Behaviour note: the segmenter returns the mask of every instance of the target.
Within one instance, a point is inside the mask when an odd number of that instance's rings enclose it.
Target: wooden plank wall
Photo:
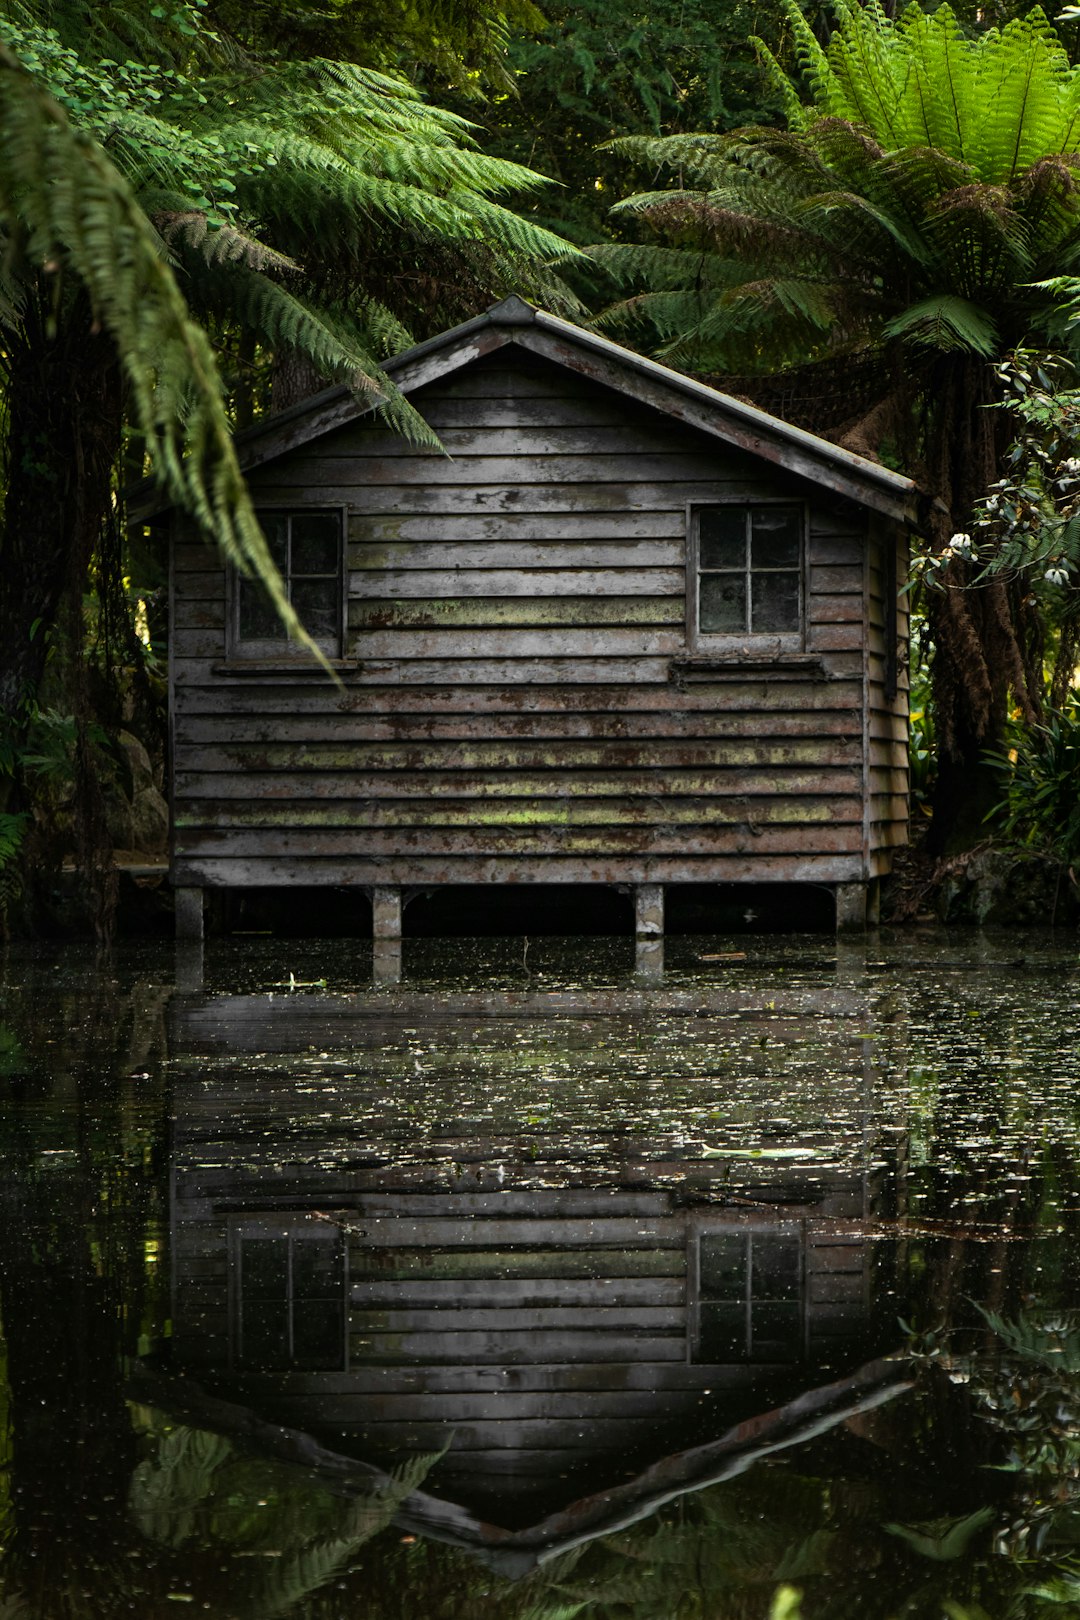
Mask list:
[[[902,590],[907,578],[908,545],[906,535],[881,522],[871,528],[868,589],[868,706],[868,845],[871,876],[882,876],[891,869],[893,850],[907,843],[909,808],[908,738],[909,671],[908,666],[908,599]],[[890,612],[890,596],[896,604]]]
[[[173,554],[174,880],[182,885],[528,881],[849,881],[868,875],[872,820],[880,869],[893,836],[899,779],[889,750],[898,711],[875,708],[869,743],[864,731],[866,603],[880,616],[880,586],[868,589],[864,513],[812,500],[807,650],[822,657],[817,679],[799,671],[673,675],[672,660],[685,656],[685,530],[687,502],[806,494],[800,483],[520,350],[508,349],[421,391],[416,400],[450,451],[449,459],[415,451],[370,422],[339,430],[253,474],[255,497],[264,504],[339,503],[348,510],[349,638],[342,690],[315,674],[227,666],[225,573],[201,547],[181,538]],[[864,748],[873,743],[872,815],[865,795]]]

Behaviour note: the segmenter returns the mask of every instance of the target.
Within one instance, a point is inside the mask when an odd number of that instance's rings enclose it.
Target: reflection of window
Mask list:
[[[769,1230],[700,1232],[697,1243],[697,1282],[698,1324],[693,1360],[710,1364],[735,1362],[786,1363],[801,1360],[803,1333],[802,1243],[800,1233]]]
[[[337,1370],[346,1364],[346,1267],[343,1235],[335,1228],[321,1224],[251,1221],[233,1228],[231,1264],[234,1365],[257,1369]]]
[[[258,515],[272,558],[281,575],[290,601],[304,626],[322,651],[333,656],[341,652],[343,555],[341,513],[336,510],[260,511]],[[245,656],[278,655],[289,650],[290,644],[268,595],[257,580],[237,576],[234,610],[234,649]]]
[[[786,638],[793,642],[800,636],[803,622],[803,548],[804,514],[801,505],[761,505],[702,506],[694,510],[691,538],[693,600],[691,604],[692,631],[697,637],[763,635]]]

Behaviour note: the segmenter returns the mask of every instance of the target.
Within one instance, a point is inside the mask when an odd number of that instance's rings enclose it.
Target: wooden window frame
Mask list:
[[[295,518],[310,515],[332,515],[338,519],[338,566],[336,574],[338,591],[337,631],[333,637],[313,638],[326,658],[337,659],[343,657],[346,644],[348,601],[347,542],[347,509],[339,504],[304,503],[297,505],[277,502],[256,507],[256,515],[261,519],[268,516],[284,516],[290,523],[290,564],[285,576],[286,592],[291,596],[291,525]],[[241,597],[244,586],[250,583],[233,567],[230,571],[230,593],[228,612],[227,656],[231,659],[251,661],[307,660],[311,655],[305,647],[289,639],[282,628],[282,635],[271,638],[242,638],[240,629]],[[300,576],[325,578],[333,576]]]
[[[808,608],[808,555],[809,515],[806,503],[797,498],[767,498],[732,501],[713,500],[688,503],[686,523],[686,624],[687,644],[691,651],[736,656],[741,653],[760,654],[765,651],[783,654],[802,653],[806,648]],[[755,511],[778,507],[796,508],[800,513],[799,604],[799,624],[797,630],[724,632],[702,631],[699,621],[700,601],[700,515],[723,507],[743,511],[749,520]],[[748,585],[754,574],[748,556],[745,573]]]
[[[807,1285],[807,1242],[805,1225],[797,1220],[777,1223],[754,1222],[729,1225],[711,1221],[693,1223],[689,1231],[687,1259],[688,1303],[687,1363],[697,1365],[795,1365],[807,1358],[809,1339],[809,1291]],[[789,1362],[777,1363],[756,1360],[753,1353],[752,1322],[752,1244],[755,1236],[765,1238],[790,1237],[799,1243],[798,1313],[799,1331],[795,1357]],[[745,1354],[728,1362],[719,1363],[704,1360],[701,1354],[702,1328],[701,1313],[703,1305],[712,1302],[703,1295],[701,1280],[701,1239],[713,1236],[744,1238],[747,1243],[745,1270]]]
[[[345,1234],[336,1226],[299,1214],[295,1216],[244,1215],[229,1218],[227,1233],[229,1365],[231,1370],[257,1376],[265,1372],[279,1379],[283,1374],[305,1376],[314,1372],[347,1371],[349,1363],[349,1249]],[[293,1250],[296,1242],[336,1242],[341,1245],[342,1335],[339,1360],[317,1368],[301,1368],[290,1365],[265,1369],[243,1358],[243,1244],[246,1239],[284,1237],[290,1240],[286,1298],[288,1343],[292,1349],[296,1303],[293,1290]]]

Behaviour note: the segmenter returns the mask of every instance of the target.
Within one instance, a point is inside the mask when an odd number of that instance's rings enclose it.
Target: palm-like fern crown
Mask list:
[[[0,326],[16,332],[45,270],[55,288],[78,285],[123,361],[133,419],[157,473],[231,559],[262,574],[292,631],[300,630],[275,575],[230,445],[222,386],[208,336],[191,318],[189,307],[219,329],[238,326],[272,351],[287,346],[305,353],[318,372],[376,400],[394,425],[421,442],[438,442],[380,369],[378,358],[409,343],[405,321],[425,300],[395,286],[394,269],[437,262],[458,296],[477,301],[515,286],[558,300],[559,286],[544,264],[570,251],[561,240],[512,212],[502,199],[540,184],[540,176],[477,151],[466,121],[427,105],[403,80],[346,63],[238,60],[205,22],[205,0],[177,0],[147,40],[146,0],[0,0]],[[150,60],[123,55],[141,44],[156,46]]]
[[[894,22],[879,6],[836,2],[839,25],[826,49],[819,44],[793,0],[785,0],[811,98],[805,105],[766,48],[758,43],[766,68],[784,95],[789,128],[616,143],[634,157],[678,171],[679,189],[633,197],[620,206],[659,227],[670,246],[599,248],[598,256],[639,291],[608,314],[612,323],[639,323],[676,362],[707,370],[765,370],[888,337],[937,350],[959,349],[986,355],[1021,337],[1045,300],[1030,284],[1074,269],[1080,259],[1080,80],[1041,10],[973,40],[966,37],[947,4],[928,16],[914,3]]]
[[[475,148],[467,121],[426,103],[402,80],[351,64],[320,60],[230,64],[191,11],[189,54],[201,70],[197,79],[185,73],[183,60],[151,65],[97,58],[103,18],[90,16],[80,34],[73,21],[64,37],[22,0],[0,0],[0,36],[52,90],[72,121],[100,139],[184,270],[189,297],[201,314],[237,319],[272,349],[286,344],[304,351],[323,374],[388,397],[398,425],[423,438],[425,430],[380,374],[376,358],[410,341],[408,297],[395,297],[387,259],[438,253],[467,267],[482,257],[484,292],[529,286],[558,298],[555,280],[542,266],[569,251],[563,241],[512,211],[502,199],[535,189],[541,177],[515,164],[489,158]],[[128,8],[113,6],[112,30],[119,28]],[[337,283],[327,297],[328,262],[332,261]]]

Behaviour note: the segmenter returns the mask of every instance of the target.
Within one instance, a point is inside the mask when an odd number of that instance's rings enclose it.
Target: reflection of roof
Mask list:
[[[916,488],[912,480],[630,350],[602,336],[510,297],[478,316],[400,354],[383,368],[404,395],[512,344],[655,409],[723,443],[771,463],[822,488],[903,521],[912,519]],[[339,386],[324,390],[238,435],[235,444],[246,472],[377,410],[379,404]],[[142,493],[148,504],[140,516],[144,519],[154,508],[153,496],[145,485],[131,497],[134,510]]]
[[[684,1495],[733,1478],[774,1453],[808,1441],[898,1396],[913,1385],[909,1374],[900,1358],[882,1358],[866,1364],[847,1378],[808,1391],[780,1407],[740,1423],[717,1438],[661,1459],[627,1482],[582,1499],[522,1530],[510,1531],[480,1519],[460,1505],[419,1490],[408,1497],[394,1520],[404,1529],[472,1551],[503,1574],[514,1578],[574,1547],[629,1526]],[[370,1464],[327,1449],[301,1431],[266,1422],[251,1409],[210,1396],[195,1382],[165,1377],[142,1370],[128,1388],[130,1400],[162,1410],[174,1419],[227,1436],[248,1450],[309,1470],[313,1483],[342,1496],[361,1496],[389,1487],[392,1476]]]

